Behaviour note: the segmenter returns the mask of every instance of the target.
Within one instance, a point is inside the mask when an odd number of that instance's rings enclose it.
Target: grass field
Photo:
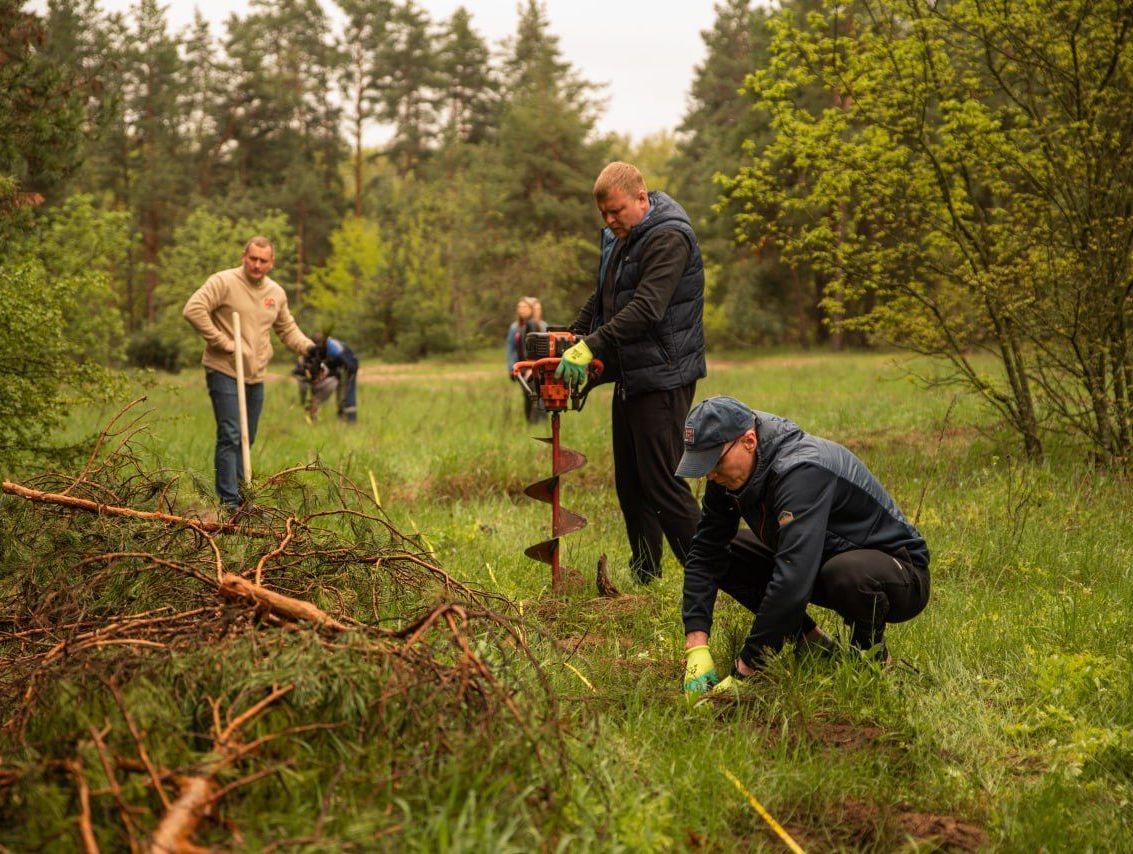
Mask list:
[[[387,517],[404,533],[417,532],[448,573],[517,601],[526,619],[550,633],[566,653],[547,668],[574,730],[571,764],[554,783],[555,795],[537,814],[497,779],[462,786],[438,776],[433,796],[400,813],[396,831],[373,842],[384,804],[345,799],[328,812],[315,851],[348,846],[440,850],[623,849],[785,850],[749,801],[751,795],[807,850],[1133,850],[1133,659],[1130,652],[1133,594],[1133,521],[1127,477],[1095,470],[1068,449],[1055,447],[1044,465],[1027,464],[972,400],[914,384],[892,356],[785,353],[761,358],[718,358],[696,397],[725,392],[848,446],[866,461],[925,535],[932,552],[933,599],[920,618],[889,631],[890,650],[900,663],[884,671],[856,662],[777,658],[753,701],[735,706],[690,710],[682,700],[681,568],[667,555],[663,580],[647,589],[633,584],[612,480],[608,388],[596,390],[584,411],[563,416],[563,443],[587,454],[588,466],[563,478],[563,504],[588,517],[589,526],[563,541],[565,560],[592,581],[596,558],[605,552],[621,599],[597,599],[593,589],[552,600],[547,568],[523,557],[523,548],[549,535],[549,509],[522,496],[522,485],[549,474],[548,452],[523,422],[518,389],[504,378],[500,358],[456,365],[362,366],[357,425],[326,418],[308,425],[282,367],[269,385],[253,461],[258,476],[318,459],[368,487],[372,472]],[[202,375],[192,370],[179,376],[137,376],[149,413],[135,445],[151,465],[189,473],[175,501],[185,508],[209,503],[213,423]],[[711,647],[719,666],[733,658],[751,618],[731,601],[720,601]],[[118,407],[78,413],[67,428],[74,439],[95,431]],[[36,841],[9,827],[0,840],[15,849]],[[830,612],[811,613],[832,633],[840,629]]]

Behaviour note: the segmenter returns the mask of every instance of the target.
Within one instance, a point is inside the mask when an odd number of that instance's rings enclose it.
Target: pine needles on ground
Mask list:
[[[360,488],[318,463],[267,478],[251,506],[229,521],[205,522],[179,505],[177,477],[144,471],[125,437],[112,451],[103,440],[79,476],[44,475],[24,486],[9,484],[1,524],[6,566],[20,569],[0,579],[0,844],[22,849],[54,845],[190,851],[202,846],[397,847],[412,836],[415,820],[438,796],[456,801],[487,796],[508,801],[539,824],[567,762],[566,729],[540,663],[553,653],[503,599],[450,578],[415,538],[400,534]]]

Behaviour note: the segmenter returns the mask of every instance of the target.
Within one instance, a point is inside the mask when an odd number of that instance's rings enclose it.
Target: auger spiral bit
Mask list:
[[[531,498],[552,505],[552,537],[527,548],[524,554],[533,559],[550,564],[552,577],[552,593],[562,592],[564,567],[560,566],[559,541],[561,536],[581,530],[586,524],[586,518],[560,505],[560,481],[563,474],[579,469],[586,464],[586,457],[578,451],[560,445],[560,414],[564,411],[582,409],[592,383],[600,377],[603,369],[601,362],[596,360],[590,365],[587,383],[581,388],[572,387],[554,375],[560,361],[558,354],[538,359],[518,362],[514,365],[513,374],[521,383],[530,397],[541,402],[545,410],[550,413],[552,432],[551,437],[534,437],[539,441],[551,444],[552,476],[526,486],[524,492]],[[564,332],[540,333],[549,339],[543,350],[559,354],[574,342],[574,336]],[[532,343],[534,332],[528,337],[528,350],[538,352],[540,340]]]

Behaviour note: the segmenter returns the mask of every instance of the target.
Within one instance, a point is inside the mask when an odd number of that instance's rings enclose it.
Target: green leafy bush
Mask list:
[[[0,266],[0,371],[5,380],[0,383],[0,464],[6,468],[21,460],[57,453],[60,449],[50,444],[51,430],[61,422],[75,403],[97,401],[113,394],[117,383],[105,368],[77,352],[66,321],[69,312],[74,306],[75,286],[89,281],[80,276],[59,279],[49,276],[37,262],[26,262]]]

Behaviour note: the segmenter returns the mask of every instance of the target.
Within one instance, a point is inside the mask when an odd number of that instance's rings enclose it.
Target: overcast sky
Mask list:
[[[608,107],[599,122],[599,130],[632,135],[636,139],[656,131],[675,128],[682,118],[694,68],[704,57],[704,45],[699,33],[713,25],[715,0],[544,0],[552,32],[559,37],[562,53],[588,81],[607,84],[604,93]],[[441,22],[462,4],[472,15],[474,28],[496,49],[503,39],[515,34],[518,0],[416,0],[435,22]],[[174,0],[166,4],[172,29],[179,30],[191,21],[195,6],[214,24],[214,34],[221,34],[228,14],[246,14],[250,0]],[[101,7],[109,11],[127,11],[135,0],[99,0]],[[320,0],[329,14],[339,14],[331,0]]]

